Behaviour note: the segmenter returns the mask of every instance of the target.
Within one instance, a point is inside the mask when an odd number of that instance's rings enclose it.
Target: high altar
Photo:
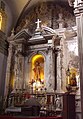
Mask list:
[[[60,40],[61,38],[56,34],[54,30],[48,27],[44,27],[44,26],[40,28],[39,25],[39,21],[37,24],[37,28],[35,31],[34,35],[32,37],[31,35],[28,31],[28,29],[24,29],[18,33],[14,36],[11,36],[11,39],[9,39],[10,44],[9,49],[9,58],[12,58],[11,63],[11,64],[14,63],[12,66],[11,72],[12,74],[12,88],[15,89],[26,89],[30,91],[33,90],[34,92],[37,88],[39,90],[37,91],[44,90],[46,87],[47,92],[54,92],[57,88],[56,89],[57,78],[57,74],[56,70],[58,66],[57,61],[60,65],[60,60],[57,60],[57,58],[60,59],[60,51],[61,53]],[[59,73],[60,72],[60,68],[58,68]],[[61,77],[61,76],[62,75],[58,76]],[[30,88],[32,87],[33,89]]]
[[[14,91],[16,89],[25,89],[31,93],[37,90],[38,92],[42,90],[42,91],[53,92],[57,91],[55,92],[61,93],[66,91],[66,84],[69,83],[66,78],[67,74],[66,73],[68,67],[72,67],[72,64],[75,65],[77,64],[73,64],[72,59],[75,58],[74,54],[70,54],[74,52],[71,52],[71,50],[69,54],[68,47],[71,48],[73,42],[74,47],[76,47],[77,43],[75,30],[66,31],[66,29],[62,27],[62,31],[58,29],[56,31],[46,26],[39,26],[40,22],[38,18],[37,24],[37,28],[35,30],[33,35],[27,30],[29,29],[24,29],[17,33],[16,35],[12,34],[10,38],[8,40],[10,44],[9,47],[9,52],[8,61],[7,74],[6,79],[7,77],[7,82],[8,82],[6,87],[9,87],[11,91]],[[73,41],[70,40],[69,42],[64,40],[66,39],[64,38],[67,37],[71,39],[72,36],[73,40]],[[76,68],[75,70],[74,67],[70,70],[76,74],[77,70]],[[77,81],[75,86],[79,85],[77,79]],[[77,53],[77,49],[75,49],[76,54]],[[9,74],[9,69],[11,69],[10,72]],[[73,62],[76,63],[76,62],[77,61]],[[8,91],[8,90],[9,89],[5,90]],[[70,36],[65,36],[68,35]],[[70,47],[69,45],[70,43]]]
[[[39,5],[40,7],[36,6],[32,11],[29,11],[28,15],[24,18],[22,22],[19,23],[17,28],[15,29],[16,33],[12,32],[11,36],[8,38],[9,46],[9,52],[7,64],[6,78],[5,95],[8,94],[8,95],[16,93],[17,90],[23,91],[25,90],[30,94],[36,94],[34,93],[40,94],[41,92],[46,93],[64,93],[71,90],[71,87],[75,94],[76,94],[80,96],[79,86],[79,66],[77,38],[77,29],[75,25],[75,20],[73,15],[68,11],[64,12],[64,8],[61,8],[61,6],[57,5],[55,9],[52,2],[51,5],[50,5],[46,3],[42,3]],[[49,7],[51,7],[52,11],[47,12]],[[53,14],[55,19],[51,19]],[[69,17],[70,15],[70,20],[68,19]],[[56,13],[54,12],[57,11]],[[70,23],[71,20],[71,25]]]

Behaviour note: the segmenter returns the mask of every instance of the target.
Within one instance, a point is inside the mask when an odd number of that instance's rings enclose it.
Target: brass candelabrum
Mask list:
[[[68,92],[71,92],[72,88],[70,82],[70,73],[71,75],[70,70],[68,66],[68,70],[66,72],[67,79],[66,88]]]

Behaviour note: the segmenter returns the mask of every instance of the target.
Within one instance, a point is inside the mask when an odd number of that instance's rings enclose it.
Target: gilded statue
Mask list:
[[[42,67],[40,62],[36,61],[35,64],[34,69],[33,67],[34,76],[34,80],[42,82],[41,81],[41,79],[44,73],[43,71],[43,67]]]

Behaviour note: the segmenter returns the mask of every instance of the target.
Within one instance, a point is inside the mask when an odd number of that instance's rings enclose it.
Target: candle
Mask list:
[[[70,77],[68,75],[68,84],[70,84]]]

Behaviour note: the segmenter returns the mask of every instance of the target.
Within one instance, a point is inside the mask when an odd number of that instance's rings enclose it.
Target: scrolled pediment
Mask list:
[[[42,26],[42,33],[47,34],[57,34],[54,32],[56,31],[51,28],[46,26]]]

